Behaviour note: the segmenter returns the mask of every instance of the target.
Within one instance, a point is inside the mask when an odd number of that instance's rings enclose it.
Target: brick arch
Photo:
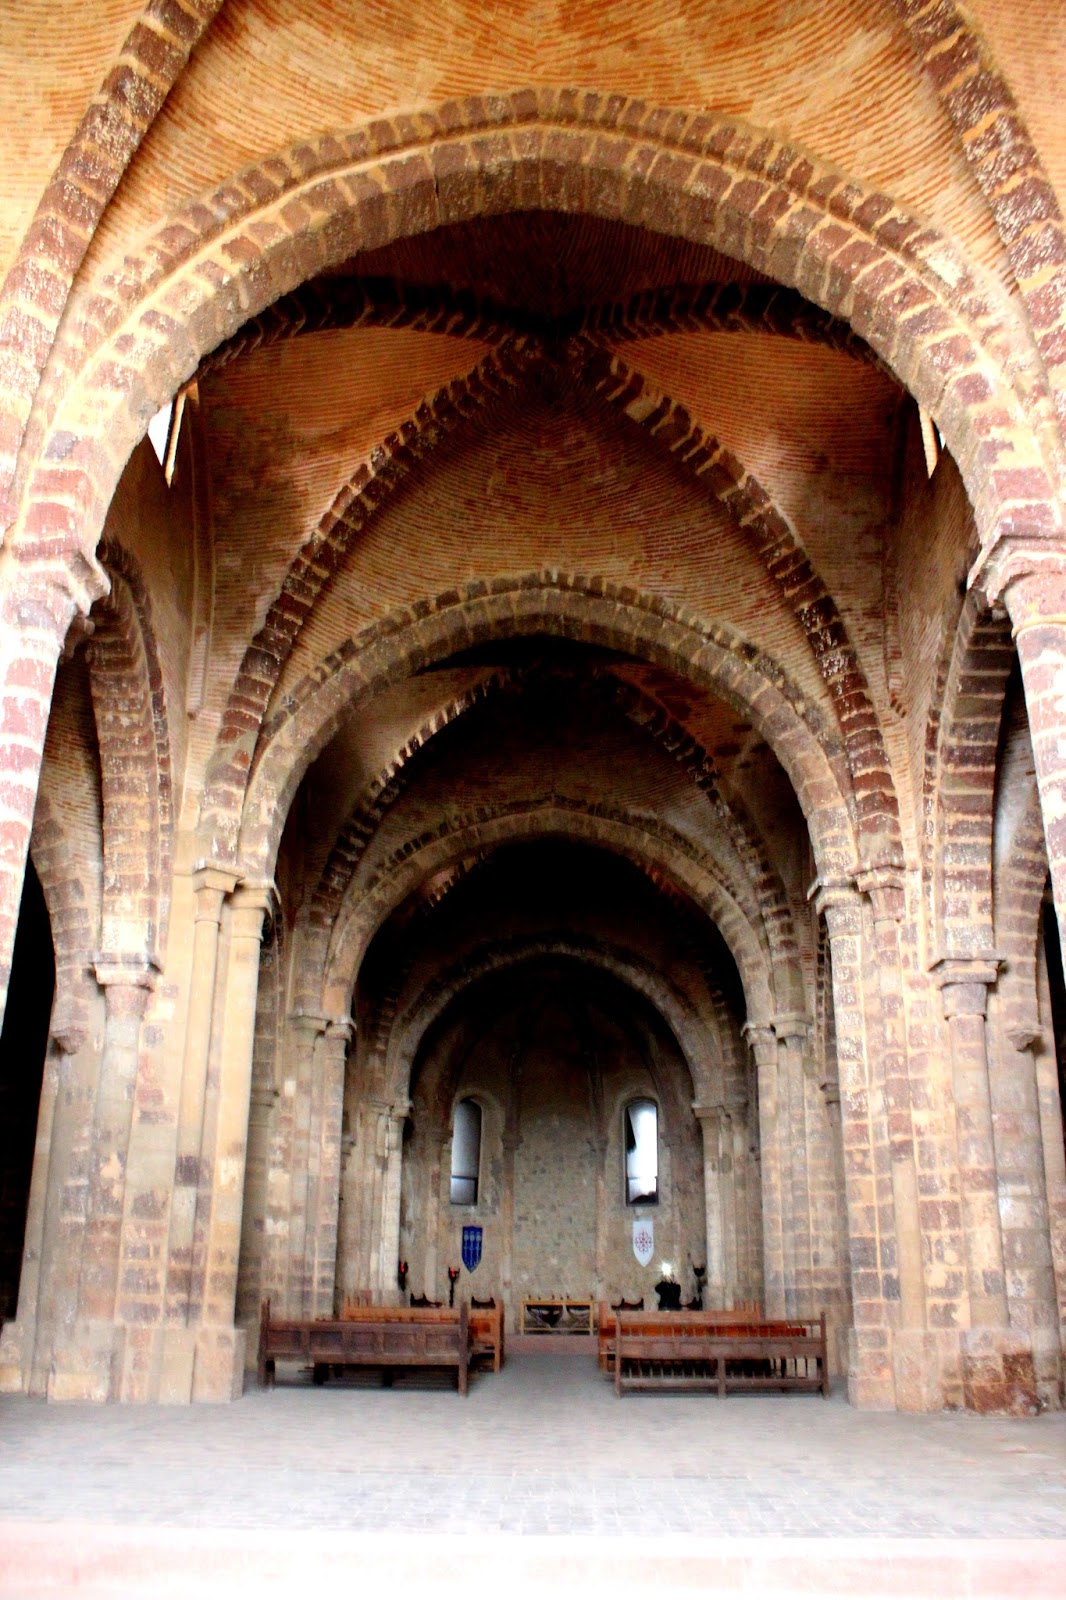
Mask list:
[[[46,792],[38,796],[29,852],[42,887],[50,921],[56,968],[56,986],[49,1032],[67,1054],[74,1054],[85,1042],[91,1022],[90,1005],[97,987],[90,977],[96,944],[96,916],[87,901],[78,867],[79,855],[68,840],[61,809]]]
[[[1020,291],[1064,432],[1066,428],[1066,227],[1055,192],[1007,82],[990,57],[980,35],[954,0],[891,0],[920,64],[953,123],[961,152],[972,168],[990,209]]]
[[[795,993],[792,1001],[778,1000],[784,1008],[802,1009],[802,982],[796,962],[798,948],[791,907],[779,876],[746,809],[723,796],[712,759],[683,726],[635,687],[605,674],[591,682],[582,682],[583,693],[600,693],[686,773],[709,800],[746,869],[751,896],[758,908],[768,950],[779,972],[793,974],[787,987]],[[529,683],[543,681],[537,669],[507,669],[497,672],[436,711],[426,724],[409,738],[393,760],[372,779],[345,822],[323,868],[306,916],[307,936],[324,957],[329,932],[351,880],[380,820],[412,782],[412,760],[446,727],[492,696],[521,691]],[[313,970],[316,958],[309,950],[309,968]]]
[[[146,958],[159,965],[168,917],[172,834],[172,773],[166,698],[147,589],[135,561],[117,543],[107,540],[101,545],[101,559],[112,580],[109,595],[97,603],[92,615],[96,625],[88,651],[94,715],[99,745],[103,810],[104,871],[101,943],[103,954]]]
[[[498,346],[535,330],[536,319],[518,319],[514,312],[464,293],[455,293],[446,286],[428,286],[381,278],[337,278],[311,280],[264,308],[201,360],[197,375],[201,380],[238,360],[291,338],[322,332],[367,327],[416,331],[472,340]]]
[[[801,628],[833,703],[849,763],[858,807],[859,843],[866,861],[903,864],[898,801],[878,717],[863,670],[837,606],[808,557],[794,528],[763,486],[721,442],[695,422],[690,413],[617,356],[605,352],[586,366],[583,376],[591,378],[595,392],[632,421],[675,458],[730,513]]]
[[[850,326],[796,292],[779,284],[729,282],[679,286],[644,291],[624,302],[593,306],[584,313],[576,332],[609,346],[660,336],[697,331],[763,334],[826,347],[882,370],[888,370],[870,346]]]
[[[775,662],[725,628],[709,626],[661,600],[599,580],[550,571],[473,584],[381,619],[324,661],[265,726],[261,748],[244,796],[245,772],[227,774],[227,788],[217,782],[200,836],[205,849],[239,859],[245,876],[271,870],[287,812],[304,773],[360,697],[476,643],[539,633],[607,646],[670,669],[732,704],[758,729],[789,776],[810,830],[816,860],[835,876],[855,868],[854,805],[846,763],[832,735],[821,726],[819,715]],[[240,815],[240,835],[234,840],[233,818]]]
[[[969,591],[953,636],[950,661],[944,682],[934,756],[925,775],[927,814],[934,816],[929,867],[932,873],[935,947],[939,955],[965,955],[993,948],[992,860],[997,758],[1006,689],[1014,657],[1009,620],[990,611],[977,591]]]
[[[760,130],[721,115],[660,109],[617,95],[547,88],[482,96],[298,143],[180,207],[117,273],[73,296],[27,429],[21,516],[13,536],[28,553],[78,554],[89,564],[121,467],[155,411],[194,372],[200,360],[261,310],[305,281],[359,253],[444,224],[533,207],[615,218],[720,249],[791,288],[851,324],[938,422],[961,470],[985,541],[1007,522],[1039,529],[1060,526],[1061,441],[1050,408],[1025,400],[1025,375],[1006,315],[983,296],[973,273],[949,241],[892,202]]]
[[[30,226],[0,291],[0,351],[5,378],[0,435],[0,527],[7,527],[10,511],[7,493],[13,481],[18,448],[70,289],[93,235],[125,171],[195,47],[222,4],[222,0],[147,0],[109,73],[90,104],[38,204]]]
[[[1014,1032],[1022,1039],[1036,1038],[1041,1033],[1037,987],[1038,953],[1045,893],[1050,875],[1039,792],[1034,776],[1028,803],[1012,838],[1009,854],[997,875],[995,899],[995,948],[1004,956],[1007,964],[998,984],[1004,1003],[1004,1026],[1009,1036]]]
[[[373,933],[419,884],[468,854],[535,838],[556,836],[581,840],[630,860],[644,871],[650,864],[665,872],[714,922],[737,964],[750,1014],[773,1016],[773,973],[762,943],[705,854],[679,833],[648,818],[552,794],[533,800],[483,807],[447,821],[402,845],[365,884],[353,881],[333,931],[323,985],[323,1006],[348,1003],[358,970]]]
[[[384,1049],[376,1051],[382,1063],[383,1098],[399,1104],[409,1097],[410,1075],[419,1044],[430,1027],[460,993],[483,977],[519,966],[543,956],[565,956],[607,972],[647,999],[670,1028],[688,1065],[697,1101],[712,1100],[715,1084],[720,1084],[726,1068],[717,1029],[702,1025],[690,1001],[651,964],[629,949],[564,935],[555,939],[527,938],[492,942],[476,949],[429,984],[401,1014],[391,1018]]]
[[[206,781],[209,796],[219,775],[252,756],[274,690],[298,635],[342,565],[367,522],[404,482],[413,469],[470,417],[482,411],[515,382],[537,352],[519,337],[501,344],[463,376],[451,380],[370,450],[339,490],[287,570],[280,592],[272,603],[263,624],[247,648],[228,699]]]
[[[769,335],[827,347],[885,370],[870,346],[847,325],[793,291],[776,284],[711,283],[645,291],[624,302],[591,305],[578,315],[548,318],[453,291],[446,285],[428,286],[381,278],[324,278],[307,283],[260,311],[200,362],[197,377],[202,379],[236,361],[290,338],[331,330],[348,330],[359,327],[400,328],[475,340],[495,346],[516,335],[565,337],[575,335],[610,344],[693,330]]]

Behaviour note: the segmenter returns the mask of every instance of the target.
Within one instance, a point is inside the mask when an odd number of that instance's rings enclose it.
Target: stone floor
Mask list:
[[[525,1355],[510,1360],[500,1375],[476,1377],[465,1401],[446,1387],[332,1385],[316,1390],[296,1372],[230,1406],[164,1409],[50,1406],[20,1397],[0,1397],[0,1595],[166,1593],[162,1568],[175,1575],[176,1593],[242,1593],[233,1561],[259,1594],[288,1568],[306,1576],[308,1558],[389,1573],[422,1551],[426,1573],[440,1581],[453,1567],[459,1592],[464,1548],[486,1569],[497,1560],[509,1595],[522,1568],[537,1593],[537,1550],[557,1565],[565,1551],[576,1591],[588,1582],[589,1560],[603,1578],[602,1551],[634,1551],[613,1581],[616,1594],[655,1551],[649,1584],[669,1567],[676,1587],[692,1559],[693,1585],[713,1592],[707,1560],[741,1560],[719,1593],[835,1593],[847,1567],[839,1551],[865,1552],[868,1586],[844,1585],[840,1593],[927,1592],[909,1564],[915,1551],[931,1593],[1066,1594],[1066,1413],[1019,1421],[952,1415],[920,1417],[858,1413],[837,1393],[828,1402],[817,1396],[616,1396],[591,1361]],[[782,1552],[777,1577],[754,1573],[776,1548]],[[828,1551],[817,1542],[835,1541],[833,1589],[825,1588]],[[800,1579],[813,1560],[823,1588]]]

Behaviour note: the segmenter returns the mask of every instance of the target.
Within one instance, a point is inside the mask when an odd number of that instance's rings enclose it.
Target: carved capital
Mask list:
[[[947,1019],[957,1016],[982,1016],[986,1015],[988,990],[996,981],[1004,958],[993,952],[983,952],[968,956],[943,957],[932,963],[930,969],[941,989],[944,1014]]]
[[[1066,539],[1062,534],[1050,535],[1011,530],[1003,532],[982,549],[968,577],[968,586],[982,594],[990,610],[1004,604],[1011,617],[1015,632],[1041,621],[1048,621],[1063,610],[1062,598],[1066,584]]]
[[[850,932],[861,908],[861,896],[853,878],[829,878],[817,877],[807,890],[807,898],[812,904],[817,915],[825,917],[830,934]]]
[[[872,866],[865,868],[856,875],[856,886],[859,891],[870,899],[875,921],[899,923],[903,918],[905,910],[905,882],[902,869],[897,863]]]
[[[751,1050],[757,1065],[761,1067],[775,1065],[777,1058],[777,1037],[771,1025],[765,1023],[745,1022],[741,1031]]]

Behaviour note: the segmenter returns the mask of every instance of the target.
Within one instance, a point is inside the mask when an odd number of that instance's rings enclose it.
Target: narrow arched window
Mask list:
[[[627,1204],[649,1204],[658,1202],[658,1169],[657,1106],[653,1100],[641,1099],[629,1103],[624,1110],[624,1133],[626,1196]]]
[[[453,1124],[450,1193],[451,1204],[476,1205],[478,1195],[482,1118],[481,1107],[474,1100],[467,1098],[456,1104]]]

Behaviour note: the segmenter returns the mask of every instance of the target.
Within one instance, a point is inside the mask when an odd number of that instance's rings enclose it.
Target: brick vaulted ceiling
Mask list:
[[[568,833],[636,860],[667,911],[749,929],[726,936],[736,964],[784,949],[814,959],[801,916],[814,871],[847,864],[866,827],[872,860],[919,858],[922,708],[933,692],[933,668],[905,671],[940,624],[973,549],[964,509],[931,560],[939,590],[923,613],[918,554],[900,552],[908,498],[958,492],[950,459],[934,492],[924,481],[917,408],[901,380],[845,322],[728,250],[692,242],[666,213],[645,226],[587,213],[575,191],[558,208],[497,206],[487,168],[479,216],[440,227],[426,220],[384,247],[337,252],[282,296],[242,289],[249,310],[195,365],[172,488],[164,495],[142,442],[111,508],[109,536],[139,549],[157,616],[191,641],[190,666],[165,642],[159,668],[173,704],[186,704],[177,860],[215,851],[277,880],[289,922],[326,937],[374,903],[359,951],[391,916],[402,929],[419,897],[430,907],[501,845]],[[135,256],[197,195],[266,192],[274,153],[392,117],[417,150],[421,114],[465,97],[573,84],[671,112],[708,110],[790,143],[945,236],[1004,328],[1019,316],[1015,243],[958,136],[951,87],[917,65],[914,8],[881,0],[583,5],[341,4],[233,0],[183,9],[187,64],[155,60],[155,117],[109,176],[114,195],[87,229],[59,339],[94,325],[93,285],[133,283]],[[8,189],[0,261],[18,267],[50,176],[141,13],[129,0],[73,9],[14,0],[0,23],[0,46],[24,108],[3,130]],[[970,8],[1005,57],[1043,169],[1061,189],[1063,151],[1034,67],[1055,7],[984,0]],[[433,631],[432,617],[516,595],[507,625],[474,617]],[[916,600],[902,629],[893,597],[909,560]],[[27,441],[49,405],[49,374],[23,412]],[[150,499],[167,534],[155,543],[132,529]],[[158,5],[143,25],[157,41],[174,20]],[[625,620],[653,616],[665,648]],[[356,640],[371,664],[351,675]]]

